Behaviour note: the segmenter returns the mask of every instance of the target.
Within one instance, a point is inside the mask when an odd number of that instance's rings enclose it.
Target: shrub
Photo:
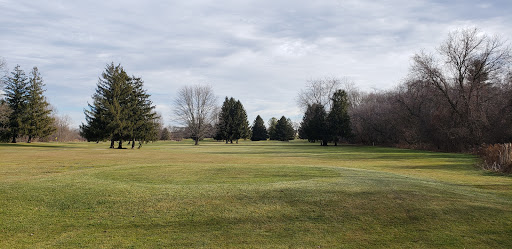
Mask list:
[[[480,149],[478,154],[482,159],[481,167],[484,169],[499,172],[508,173],[512,173],[512,143],[508,143],[506,144],[483,145]]]

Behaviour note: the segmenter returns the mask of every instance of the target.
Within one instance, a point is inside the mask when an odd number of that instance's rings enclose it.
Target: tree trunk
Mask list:
[[[238,144],[238,138],[236,141],[236,144]]]
[[[135,139],[132,139],[131,144],[131,149],[134,149],[135,143]]]
[[[27,141],[27,143],[31,143],[32,137],[30,134]]]
[[[13,136],[12,141],[12,143],[16,143],[16,136]]]
[[[195,141],[195,145],[198,145],[199,143],[199,139],[198,138],[194,139]]]
[[[114,147],[114,140],[111,140],[111,143],[110,148],[113,149]]]
[[[123,149],[122,144],[122,140],[120,140],[118,146],[117,150],[118,149]]]
[[[323,146],[328,146],[328,144],[327,140],[323,140],[321,144]]]

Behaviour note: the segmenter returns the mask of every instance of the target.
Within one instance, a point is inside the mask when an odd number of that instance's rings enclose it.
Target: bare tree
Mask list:
[[[435,94],[439,96],[439,100],[448,108],[454,124],[445,132],[455,139],[470,138],[466,143],[475,145],[483,142],[483,135],[485,131],[493,128],[487,116],[491,107],[489,103],[497,97],[493,89],[505,77],[512,58],[510,48],[498,36],[490,37],[481,33],[476,29],[464,29],[450,33],[447,40],[439,47],[437,55],[421,53],[414,56],[414,63],[411,71],[414,82],[421,84],[432,89]]]
[[[217,97],[214,95],[213,90],[210,86],[194,85],[196,86],[187,86],[183,87],[179,90],[178,95],[174,102],[175,106],[175,115],[182,124],[186,126],[195,142],[198,146],[199,140],[203,139],[215,118],[214,115],[214,111],[216,107]]]
[[[358,105],[361,101],[361,95],[357,88],[353,85],[355,84],[347,78],[338,79],[338,78],[333,77],[322,79],[308,80],[306,84],[306,88],[300,91],[297,97],[297,102],[300,107],[305,111],[309,105],[318,104],[323,105],[328,112],[331,108],[331,103],[330,99],[337,90],[344,90],[348,95],[349,101],[351,106]]]
[[[0,99],[2,99],[4,94],[4,93],[3,89],[4,85],[7,75],[7,64],[4,58],[0,57]]]
[[[71,131],[70,125],[72,121],[70,116],[69,115],[65,115],[63,116],[54,116],[54,120],[55,120],[54,124],[56,128],[56,130],[53,135],[52,138],[54,138],[56,141],[61,142],[70,141],[73,136],[72,133],[72,129]]]

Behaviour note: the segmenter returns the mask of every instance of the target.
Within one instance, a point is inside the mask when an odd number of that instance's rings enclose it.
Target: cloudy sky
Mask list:
[[[83,111],[95,90],[98,78],[108,62],[120,63],[129,74],[142,77],[155,105],[167,124],[173,123],[172,103],[178,88],[184,85],[210,84],[219,98],[219,106],[226,95],[241,100],[247,110],[251,124],[258,113],[266,120],[284,115],[298,121],[302,115],[296,103],[297,92],[311,79],[330,77],[348,77],[359,89],[367,91],[391,89],[403,80],[407,73],[412,55],[422,50],[432,51],[445,39],[448,32],[459,28],[476,27],[485,33],[497,34],[510,41],[512,37],[512,2],[508,0],[498,1],[455,0],[445,1],[386,0],[382,1],[365,0],[299,1],[294,0],[222,1],[193,0],[181,1],[56,1],[0,0],[0,57],[4,58],[11,72],[17,63],[28,73],[36,65],[42,74],[47,88],[46,96],[51,104],[57,108],[59,115],[69,115],[77,127],[84,119]]]

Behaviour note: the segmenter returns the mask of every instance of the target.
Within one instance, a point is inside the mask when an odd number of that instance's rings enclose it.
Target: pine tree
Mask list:
[[[221,108],[221,111],[219,115],[219,120],[217,124],[217,132],[216,130],[217,135],[215,137],[219,140],[225,140],[227,144],[228,142],[233,140],[232,135],[233,120],[234,102],[235,102],[233,98],[228,99],[228,97],[226,97]]]
[[[89,141],[96,141],[111,140],[110,148],[114,148],[114,141],[119,141],[118,149],[123,149],[122,145],[123,141],[131,141],[133,149],[135,140],[139,140],[139,149],[144,141],[152,141],[157,139],[157,116],[154,111],[154,107],[149,99],[150,95],[143,89],[143,81],[139,78],[129,76],[120,65],[115,66],[112,62],[106,68],[98,82],[96,91],[93,97],[93,104],[88,104],[90,110],[85,110],[86,124],[80,125],[80,134]]]
[[[299,133],[301,138],[306,139],[311,142],[314,142],[318,140],[322,141],[321,145],[326,146],[329,139],[326,118],[326,113],[325,109],[323,105],[317,104],[309,105],[302,120]]]
[[[142,146],[143,142],[153,141],[158,139],[157,123],[158,115],[154,111],[154,107],[151,100],[149,98],[150,96],[143,87],[143,80],[134,76],[128,81],[131,86],[130,100],[127,107],[132,110],[128,112],[130,125],[130,133],[132,145],[132,149],[134,148],[135,140],[139,141],[139,148]]]
[[[247,119],[247,115],[245,110],[243,106],[239,100],[235,102],[234,106],[233,131],[233,139],[237,141],[236,142],[237,144],[239,139],[245,139],[249,138],[249,123]]]
[[[346,92],[342,90],[337,90],[333,95],[331,99],[332,103],[332,107],[327,119],[328,124],[329,132],[331,139],[335,144],[336,147],[338,142],[341,139],[349,139],[352,135],[351,129],[350,118],[348,112],[348,105],[349,107],[348,98]]]
[[[231,97],[229,99],[226,97],[221,109],[219,116],[219,120],[217,124],[215,137],[219,140],[225,140],[226,143],[236,141],[238,144],[238,140],[242,138],[249,138],[250,134],[249,125],[246,112],[243,106],[239,100],[238,101]]]
[[[160,140],[166,141],[167,140],[171,140],[171,134],[168,128],[166,127],[162,129],[161,135],[159,139]]]
[[[11,111],[9,117],[9,126],[10,136],[12,143],[16,143],[16,139],[23,133],[26,127],[24,118],[26,115],[28,96],[29,93],[28,88],[29,83],[24,71],[23,71],[18,64],[11,73],[11,76],[7,78],[4,90],[5,92],[5,98],[8,106]]]
[[[259,114],[256,118],[252,127],[252,133],[251,140],[254,141],[266,140],[268,137],[267,129],[266,128],[263,119],[262,119]]]
[[[292,125],[291,121],[284,116],[282,116],[277,122],[275,128],[275,129],[277,140],[283,141],[287,141],[292,140],[295,138],[295,132]]]
[[[0,99],[0,142],[8,142],[10,138],[9,120],[10,114],[11,116],[11,111],[8,105],[4,99]]]
[[[27,142],[30,143],[33,138],[38,138],[47,137],[56,130],[54,123],[54,118],[50,116],[52,111],[49,107],[49,104],[43,94],[45,90],[43,89],[44,85],[42,78],[37,67],[34,67],[30,74],[28,88],[27,107],[25,115],[25,128],[22,134],[28,136]]]
[[[272,117],[268,122],[269,127],[268,128],[268,132],[269,140],[279,140],[276,131],[276,127],[278,120],[274,117]]]

